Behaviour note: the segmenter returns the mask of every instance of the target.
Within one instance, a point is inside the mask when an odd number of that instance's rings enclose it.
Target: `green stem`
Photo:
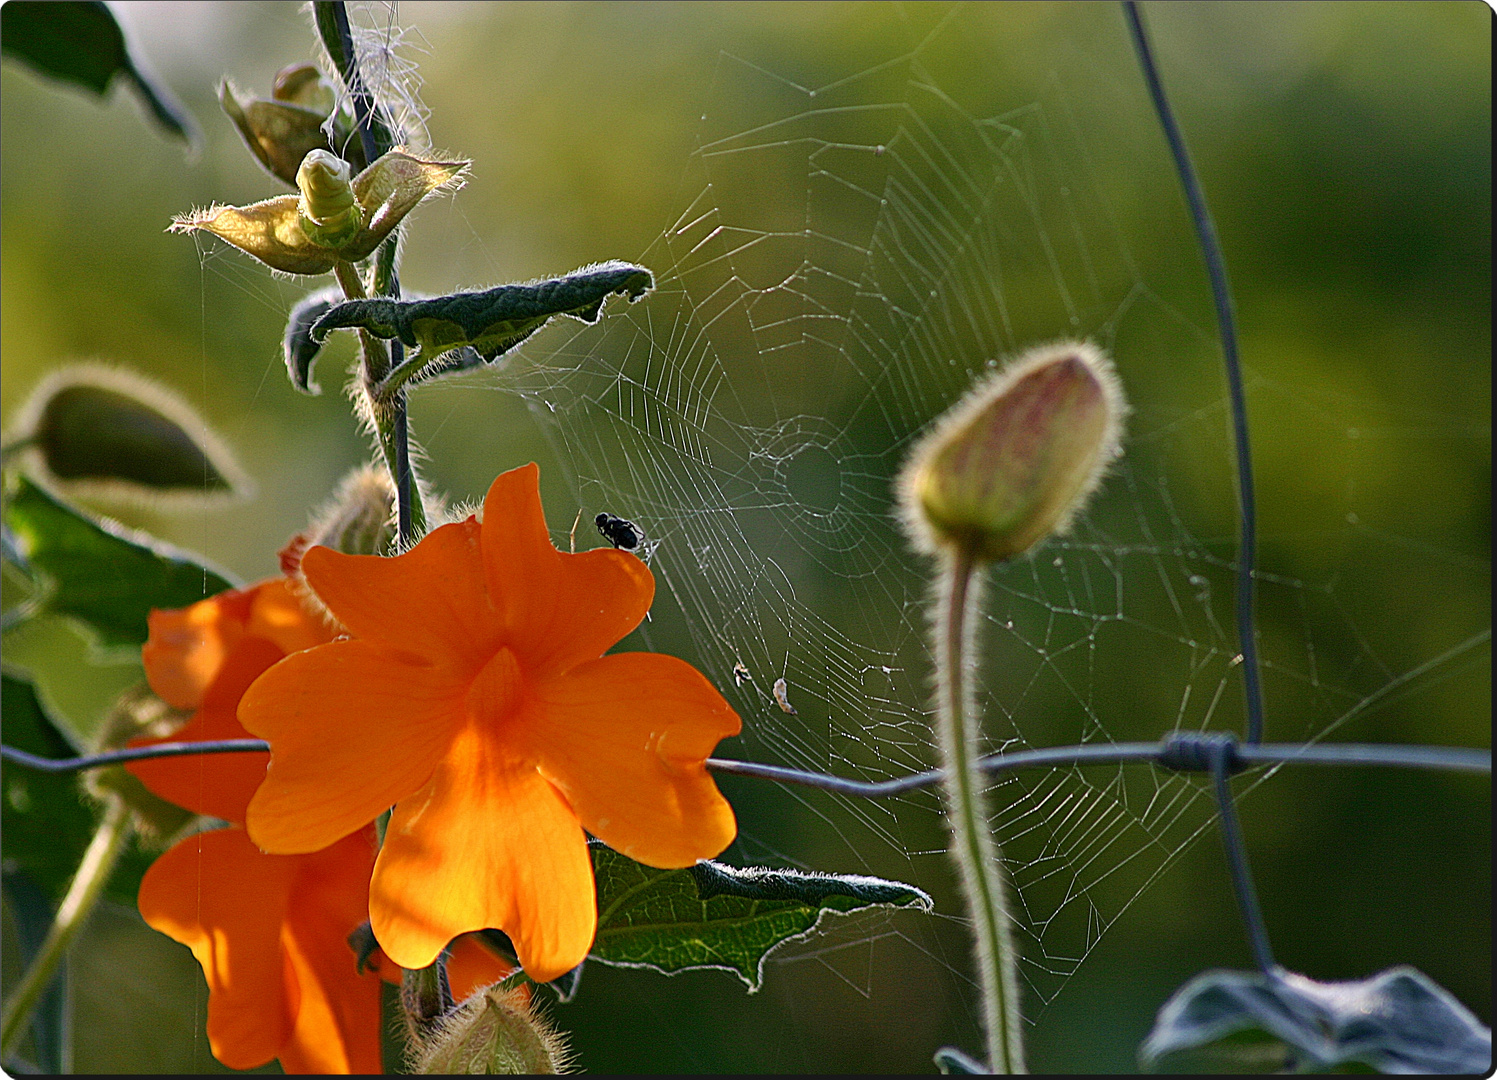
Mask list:
[[[938,738],[946,778],[944,792],[953,839],[952,850],[972,924],[989,1068],[995,1073],[1025,1073],[1022,1027],[1018,1004],[1017,954],[1012,941],[1003,869],[989,825],[977,762],[980,755],[980,718],[973,702],[967,677],[979,598],[976,565],[971,553],[963,551],[946,561],[937,626]]]
[[[17,438],[0,446],[0,463],[11,457],[16,452],[36,444],[40,441],[40,437],[37,433]]]
[[[409,492],[409,525],[400,531],[403,546],[425,534],[426,527],[424,508],[409,460],[407,435],[404,422],[405,397],[399,391],[387,398],[379,393],[380,384],[390,373],[390,358],[383,343],[363,329],[359,330],[362,407],[374,428],[389,471],[399,492],[404,480]],[[340,260],[334,265],[334,273],[347,299],[354,300],[368,297],[363,280],[354,264]]]
[[[441,1021],[456,1007],[451,992],[446,969],[447,953],[444,949],[433,964],[424,969],[407,969],[403,971],[400,992],[402,1008],[410,1033],[416,1037],[429,1036],[440,1029]]]
[[[39,950],[5,1008],[0,1026],[0,1054],[9,1055],[26,1030],[31,1013],[75,937],[86,921],[112,872],[130,834],[128,810],[122,798],[109,798],[104,815],[82,859],[50,929]]]

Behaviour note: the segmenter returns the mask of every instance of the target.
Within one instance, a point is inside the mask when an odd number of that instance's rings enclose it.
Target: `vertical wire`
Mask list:
[[[1244,670],[1248,745],[1260,742],[1263,735],[1263,705],[1255,620],[1256,511],[1248,423],[1232,301],[1223,258],[1211,215],[1189,154],[1167,98],[1142,21],[1136,0],[1124,0],[1123,9],[1141,68],[1172,155],[1205,262],[1219,326],[1230,397],[1240,515],[1240,529],[1236,591],[1236,625]]]

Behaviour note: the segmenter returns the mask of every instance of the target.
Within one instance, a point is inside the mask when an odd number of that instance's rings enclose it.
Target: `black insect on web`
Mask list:
[[[615,515],[607,513],[599,513],[595,519],[595,524],[599,532],[614,548],[634,552],[645,543],[644,533],[632,522]]]

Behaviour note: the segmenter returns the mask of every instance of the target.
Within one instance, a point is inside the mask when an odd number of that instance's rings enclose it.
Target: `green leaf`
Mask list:
[[[40,601],[41,610],[74,617],[92,628],[104,646],[140,646],[148,637],[147,615],[152,608],[177,609],[232,587],[234,583],[188,554],[112,522],[93,522],[22,476],[5,507],[4,521],[14,536],[17,548],[32,568],[49,578],[50,588]]]
[[[1491,1066],[1491,1033],[1455,997],[1414,968],[1400,965],[1363,980],[1323,984],[1287,970],[1270,975],[1257,972],[1209,971],[1189,981],[1166,1002],[1139,1053],[1142,1064],[1152,1066],[1162,1058],[1231,1042],[1280,1068],[1324,1070],[1362,1064],[1386,1073],[1415,1074],[1489,1073]],[[1243,1036],[1268,1036],[1249,1044]]]
[[[311,293],[298,302],[289,314],[287,326],[283,335],[283,356],[292,384],[301,392],[313,395],[320,394],[322,388],[311,381],[312,368],[323,344],[311,336],[311,326],[337,303],[342,294],[341,289],[333,287]]]
[[[67,977],[67,958],[63,957],[56,971],[33,1011],[30,1023],[36,1068],[42,1073],[55,1074],[70,1072],[71,1013]],[[3,868],[3,899],[14,915],[19,959],[22,971],[28,967],[39,950],[53,921],[52,902],[25,871],[7,861]]]
[[[753,993],[762,983],[764,958],[778,946],[814,933],[827,913],[844,914],[875,906],[932,910],[931,897],[913,886],[860,875],[825,875],[759,868],[741,869],[707,861],[686,869],[662,870],[645,867],[598,843],[591,846],[598,896],[600,922],[590,958],[621,966],[649,967],[668,974],[694,968],[719,968],[735,972]]]
[[[99,2],[10,0],[0,10],[0,49],[39,72],[103,95],[116,76],[122,77],[138,90],[158,122],[174,135],[193,145],[197,140],[196,125],[188,112],[168,91],[146,75],[130,53],[123,32],[106,3]]]
[[[942,1075],[985,1075],[991,1073],[987,1067],[958,1048],[947,1046],[939,1049],[933,1056],[933,1060]]]
[[[61,899],[96,828],[96,812],[83,793],[77,773],[44,773],[7,762],[0,765],[0,827],[3,831],[5,863],[17,865],[55,903]],[[44,711],[31,682],[4,671],[0,688],[0,725],[6,745],[45,757],[71,757],[79,751]],[[132,846],[122,855],[105,893],[118,902],[133,905],[140,879],[154,857]]]
[[[416,368],[424,368],[416,378],[426,378],[475,365],[474,361],[431,363],[446,354],[471,347],[484,362],[491,362],[514,348],[555,316],[566,315],[590,324],[598,320],[603,300],[612,293],[626,294],[636,301],[653,289],[653,279],[648,269],[616,260],[580,269],[562,277],[419,300],[376,298],[344,302],[329,310],[311,327],[312,338],[321,341],[333,329],[358,328],[384,339],[398,338],[407,346],[421,350],[407,362]]]

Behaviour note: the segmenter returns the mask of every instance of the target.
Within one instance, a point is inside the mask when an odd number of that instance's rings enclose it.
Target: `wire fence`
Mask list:
[[[1256,516],[1249,428],[1232,302],[1223,258],[1206,200],[1165,90],[1136,0],[1123,0],[1123,9],[1139,64],[1174,161],[1209,278],[1228,380],[1239,524],[1235,601],[1246,709],[1245,739],[1223,732],[1175,732],[1156,743],[1115,743],[1052,747],[997,754],[980,759],[977,767],[989,776],[1029,769],[1147,763],[1166,770],[1209,774],[1234,893],[1256,963],[1266,976],[1278,971],[1259,906],[1231,790],[1231,776],[1252,768],[1297,765],[1415,768],[1491,774],[1491,750],[1410,745],[1298,743],[1263,744],[1264,712],[1254,610],[1255,588]],[[761,779],[860,798],[883,798],[934,786],[944,779],[942,770],[929,770],[873,783],[763,763],[713,758],[705,763],[712,772]],[[62,759],[47,758],[0,745],[0,757],[24,767],[54,773],[83,770],[145,759],[217,753],[265,752],[270,744],[257,738],[196,742],[171,742]],[[402,537],[407,533],[407,515],[402,515]]]

